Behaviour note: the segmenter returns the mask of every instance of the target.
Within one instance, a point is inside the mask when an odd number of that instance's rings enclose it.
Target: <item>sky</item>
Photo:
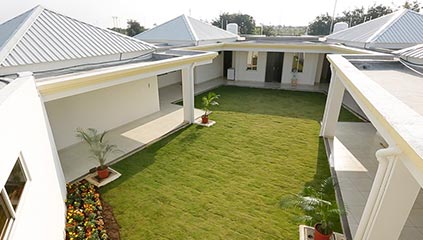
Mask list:
[[[198,19],[205,21],[210,21],[217,18],[222,12],[237,13],[243,13],[251,15],[256,21],[256,25],[262,24],[269,25],[280,25],[303,26],[308,25],[316,16],[327,12],[332,15],[334,5],[336,0],[293,0],[288,1],[280,0],[276,1],[264,0],[255,1],[251,0],[213,0],[209,1],[193,0],[175,0],[171,1],[167,0],[133,0],[0,0],[0,23],[12,18],[40,4],[46,8],[79,20],[101,27],[125,27],[127,19],[133,19],[138,21],[142,25],[148,28],[152,27],[156,24],[160,24],[178,16],[182,14],[186,14]],[[406,0],[337,0],[336,12],[339,14],[343,11],[352,9],[363,6],[367,7],[375,3],[380,4],[399,6],[403,4]],[[116,21],[112,20],[115,16]]]

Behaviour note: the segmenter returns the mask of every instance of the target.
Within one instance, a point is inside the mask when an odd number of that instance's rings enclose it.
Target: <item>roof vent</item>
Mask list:
[[[226,30],[236,35],[238,35],[238,24],[236,23],[229,23],[226,28],[227,28]]]
[[[334,33],[344,30],[348,28],[348,23],[344,22],[339,22],[334,25],[333,33]]]

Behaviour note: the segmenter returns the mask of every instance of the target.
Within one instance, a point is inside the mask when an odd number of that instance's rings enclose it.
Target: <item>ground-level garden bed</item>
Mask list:
[[[66,240],[119,240],[119,228],[114,218],[111,207],[106,203],[101,200],[98,190],[95,186],[85,180],[73,183],[67,185],[67,197],[66,204],[67,208],[66,223]]]
[[[212,91],[221,95],[219,108],[214,109],[210,118],[219,123],[209,128],[193,125],[166,138],[114,165],[113,168],[123,174],[121,178],[101,189],[102,196],[112,207],[120,227],[122,239],[298,239],[298,224],[292,220],[299,212],[294,209],[280,209],[279,204],[282,197],[301,192],[306,186],[315,185],[330,175],[323,141],[319,137],[320,121],[322,117],[326,98],[325,94],[231,87],[222,87]],[[343,110],[341,114],[341,120],[357,120],[352,114]],[[196,106],[200,106],[201,96],[196,96]],[[342,231],[338,225],[335,231]]]

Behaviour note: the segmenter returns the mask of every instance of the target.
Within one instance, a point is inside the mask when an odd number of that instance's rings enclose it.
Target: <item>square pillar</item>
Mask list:
[[[395,240],[399,239],[400,235],[405,224],[419,192],[420,186],[403,163],[399,155],[388,155],[391,149],[382,149],[377,152],[378,159],[380,163],[378,169],[367,203],[360,221],[358,229],[354,239],[359,240],[371,240],[378,239]]]
[[[329,88],[327,99],[324,112],[321,129],[320,136],[327,137],[331,138],[335,136],[336,125],[338,121],[340,111],[342,105],[345,88],[342,82],[336,74],[336,72],[331,66],[332,73],[331,82]]]
[[[194,67],[195,66],[192,65],[185,67],[182,70],[182,87],[183,101],[184,121],[189,123],[193,123],[194,121]]]

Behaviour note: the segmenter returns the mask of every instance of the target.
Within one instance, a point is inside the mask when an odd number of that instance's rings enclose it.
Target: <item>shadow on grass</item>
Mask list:
[[[187,128],[178,131],[162,139],[157,142],[142,149],[130,156],[126,158],[121,161],[114,164],[111,167],[121,173],[123,173],[120,178],[104,187],[100,189],[102,193],[107,193],[111,189],[118,187],[122,183],[129,179],[134,175],[139,173],[154,163],[156,159],[155,156],[157,154],[158,150],[165,146],[187,130]],[[186,135],[181,139],[177,140],[185,143],[183,144],[188,144],[195,141],[199,134],[195,132]]]
[[[318,152],[317,157],[316,168],[316,172],[312,181],[305,183],[304,188],[305,190],[307,187],[318,188],[324,180],[330,177],[331,177],[330,167],[326,152],[326,150],[323,138],[320,137],[319,140]],[[332,202],[336,202],[336,196],[335,189],[331,188],[329,192],[326,192],[327,196],[329,197]],[[342,233],[342,226],[340,220],[335,223],[334,230],[335,232],[339,232]]]
[[[266,89],[232,86],[222,86],[217,88],[196,96],[195,99],[195,108],[202,108],[202,97],[210,92],[214,92],[220,95],[219,106],[211,109],[217,111],[226,111],[253,114],[273,115],[294,118],[308,119],[318,121],[322,119],[326,101],[326,94],[315,92],[307,92],[272,89]],[[340,120],[347,121],[357,121],[358,119],[351,113],[347,110],[343,108],[340,115]],[[182,100],[176,104],[183,105]]]

